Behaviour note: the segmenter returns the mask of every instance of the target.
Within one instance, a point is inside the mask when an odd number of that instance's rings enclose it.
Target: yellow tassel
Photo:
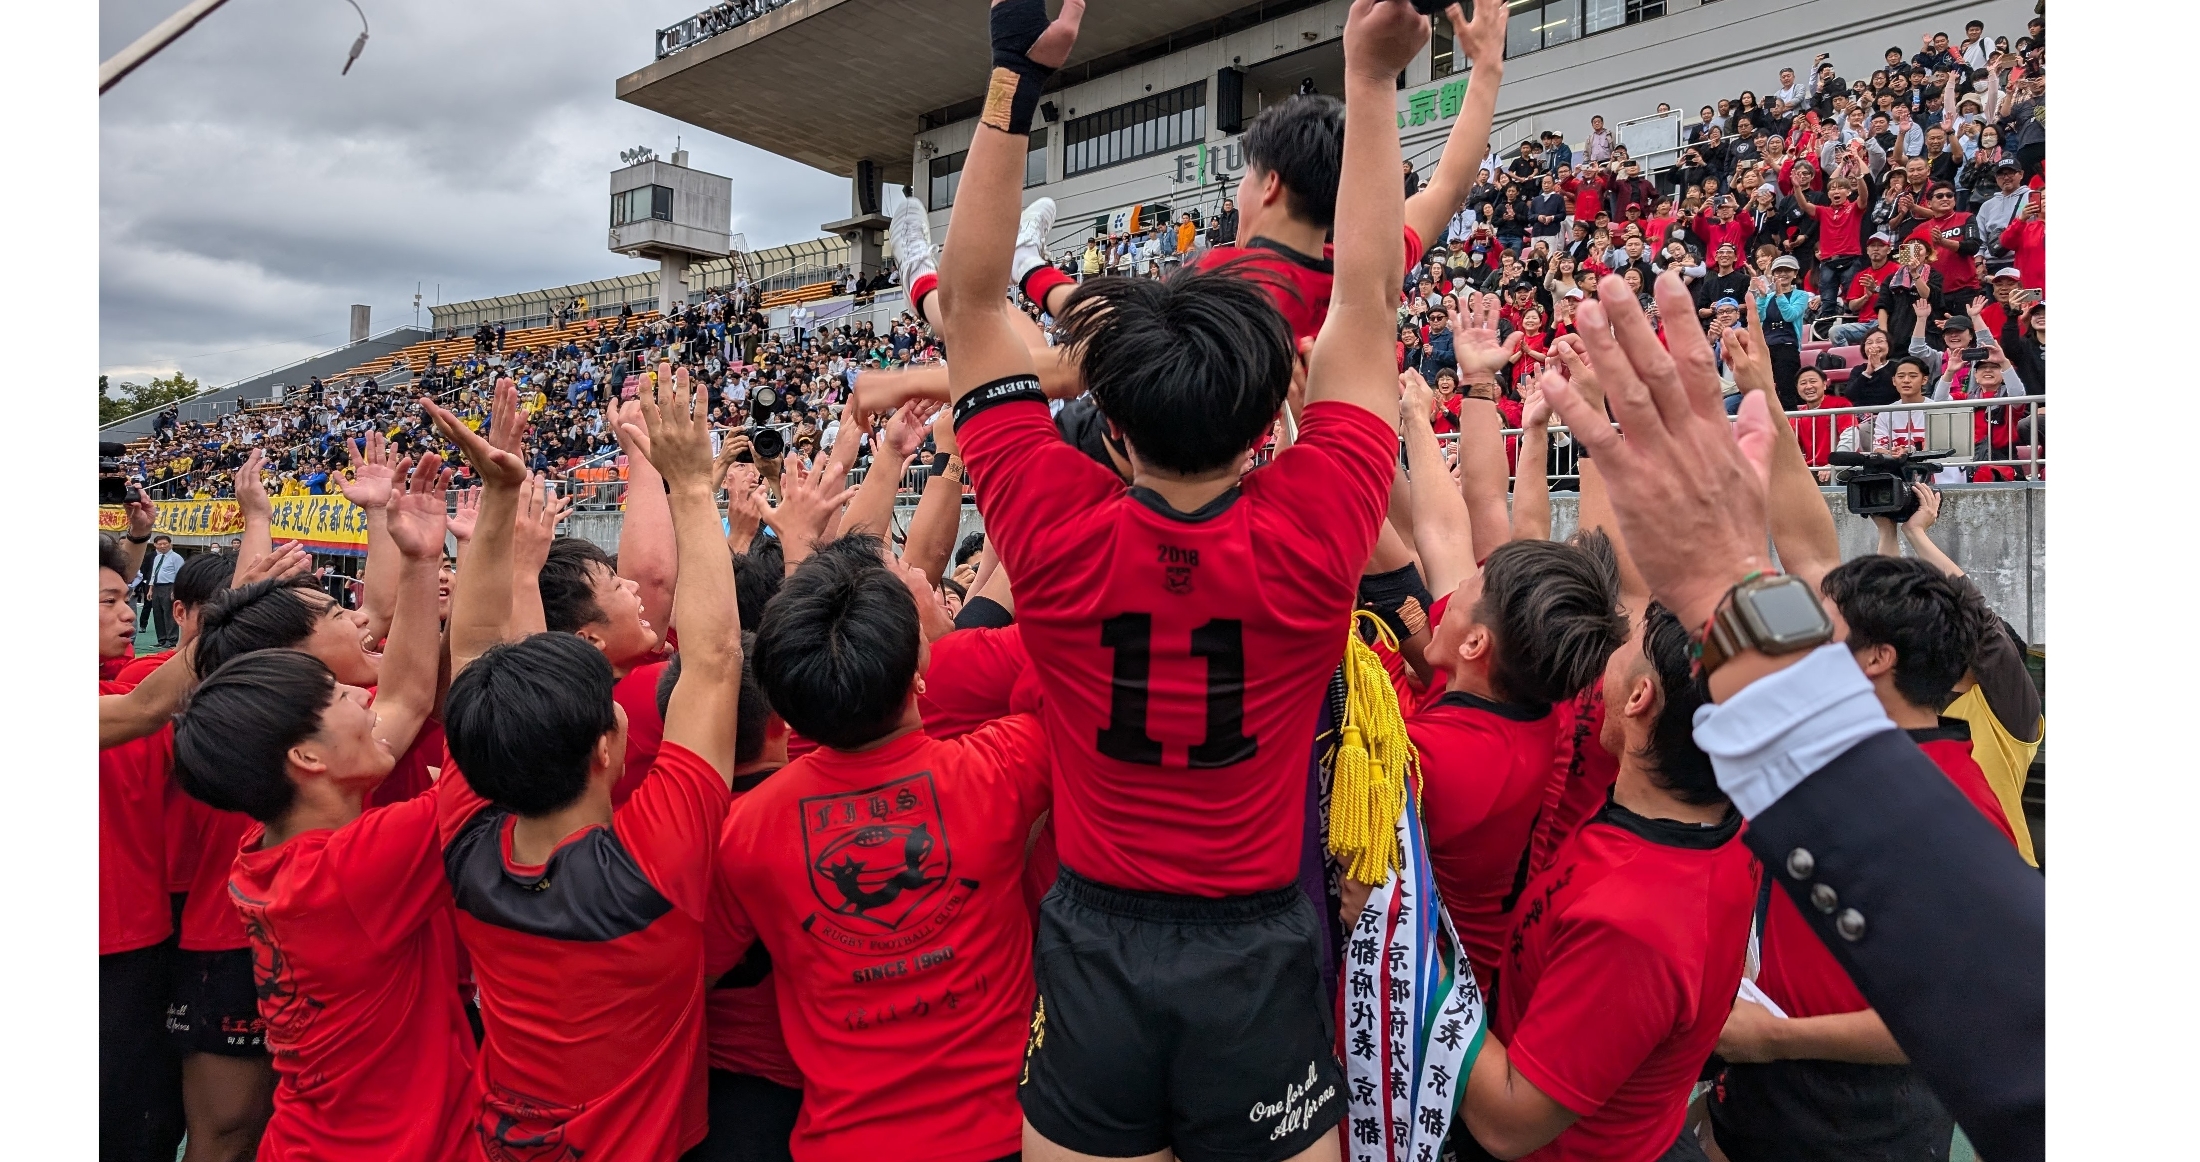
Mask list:
[[[1402,861],[1395,829],[1408,793],[1418,795],[1421,781],[1417,751],[1406,732],[1395,689],[1377,653],[1361,639],[1357,627],[1361,617],[1373,624],[1380,639],[1395,649],[1396,638],[1382,621],[1366,611],[1356,611],[1343,664],[1346,682],[1345,714],[1334,759],[1328,844],[1347,877],[1363,884],[1382,885]]]

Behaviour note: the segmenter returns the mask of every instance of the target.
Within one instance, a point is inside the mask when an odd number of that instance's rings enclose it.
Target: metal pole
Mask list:
[[[136,68],[189,30],[227,0],[193,0],[189,4],[143,35],[134,42],[101,64],[99,72],[99,91],[102,95]]]

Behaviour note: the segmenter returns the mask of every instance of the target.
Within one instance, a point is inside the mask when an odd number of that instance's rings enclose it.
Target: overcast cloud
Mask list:
[[[348,78],[337,75],[360,22],[345,0],[233,0],[100,99],[100,370],[117,382],[180,370],[208,385],[227,382],[341,344],[351,303],[371,304],[375,331],[412,322],[415,283],[421,284],[423,326],[438,289],[444,303],[648,270],[650,265],[605,250],[606,176],[623,148],[645,144],[668,156],[679,134],[694,166],[733,178],[734,228],[759,248],[819,235],[818,224],[845,215],[847,181],[613,99],[613,80],[649,62],[652,30],[698,11],[704,0],[598,0],[546,4],[504,0],[362,0],[373,35]],[[174,10],[183,0],[102,0],[99,50],[103,60]]]

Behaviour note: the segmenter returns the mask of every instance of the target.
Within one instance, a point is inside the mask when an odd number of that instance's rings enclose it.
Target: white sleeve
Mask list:
[[[1719,783],[1746,819],[1756,817],[1792,788],[1866,738],[1895,728],[1845,644],[1829,641],[1800,662],[1750,684],[1724,703],[1699,706],[1694,715],[1694,739],[1711,761]]]

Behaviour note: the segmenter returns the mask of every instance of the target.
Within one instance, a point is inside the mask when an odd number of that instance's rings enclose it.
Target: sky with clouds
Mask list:
[[[757,248],[818,236],[818,223],[845,216],[847,181],[613,99],[613,80],[651,60],[653,30],[700,10],[702,0],[601,0],[548,4],[503,0],[360,0],[373,34],[349,76],[338,76],[360,20],[345,0],[232,0],[100,99],[100,371],[116,383],[179,370],[209,385],[231,381],[341,344],[352,302],[372,305],[375,331],[412,322],[415,284],[430,303],[488,296],[642,271],[650,265],[605,250],[607,176],[622,149],[645,144],[668,156],[678,134],[696,167],[733,178],[733,228]],[[183,0],[101,0],[98,50],[104,60],[182,4]]]

